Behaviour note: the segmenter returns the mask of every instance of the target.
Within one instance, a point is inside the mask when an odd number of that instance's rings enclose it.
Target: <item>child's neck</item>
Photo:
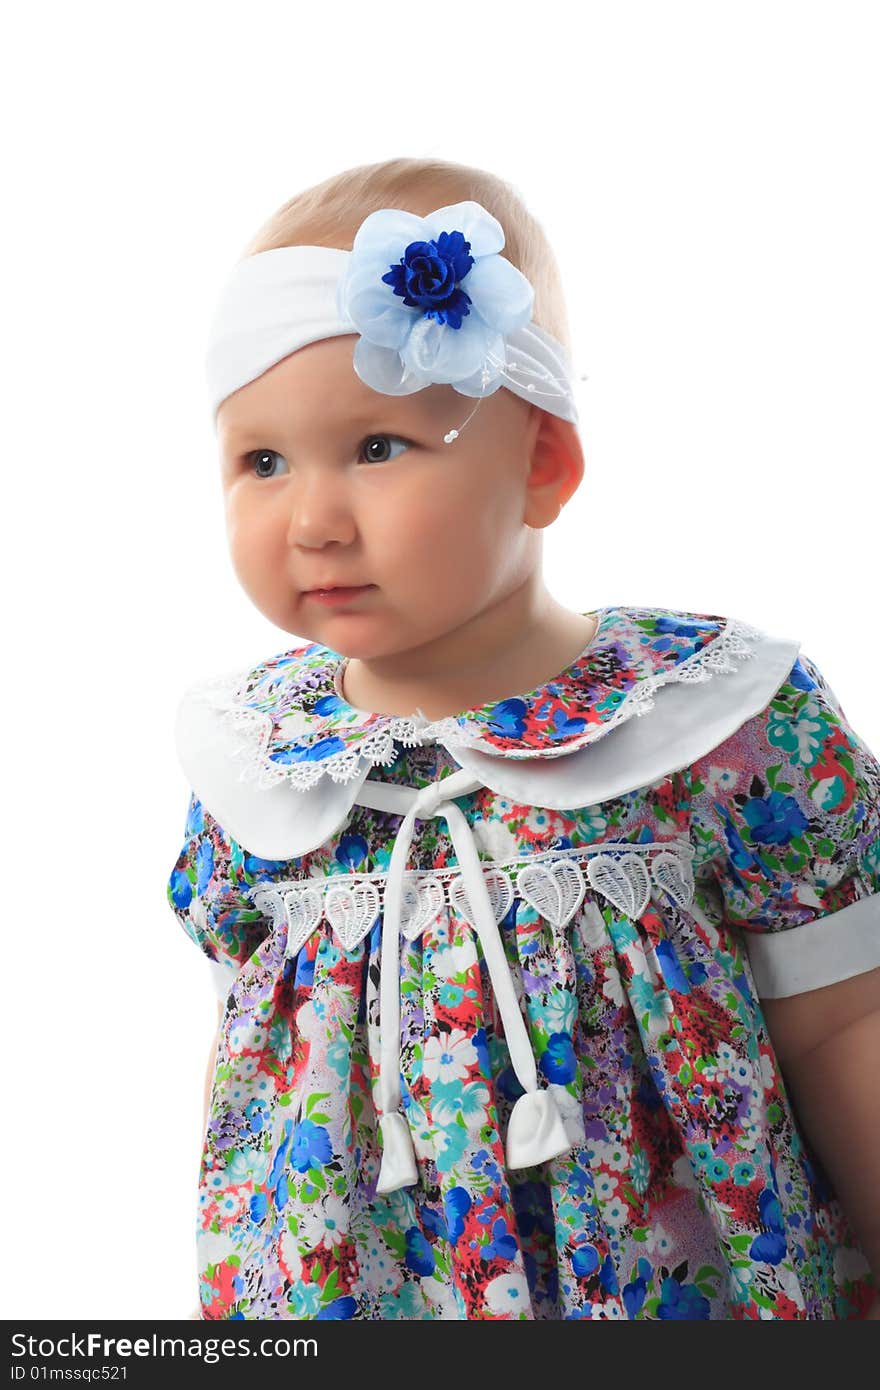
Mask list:
[[[537,595],[520,588],[464,625],[420,647],[375,660],[350,659],[345,668],[342,687],[345,700],[359,709],[406,717],[419,710],[431,721],[538,688],[572,664],[593,639],[598,619],[571,612],[555,601],[542,587]]]

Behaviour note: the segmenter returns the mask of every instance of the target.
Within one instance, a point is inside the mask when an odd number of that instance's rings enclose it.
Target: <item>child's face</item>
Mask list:
[[[278,627],[353,657],[379,657],[426,643],[461,626],[524,582],[538,559],[538,529],[553,519],[559,508],[559,484],[533,475],[532,454],[544,413],[502,388],[485,398],[459,437],[447,446],[443,434],[460,426],[477,402],[446,385],[435,385],[401,398],[375,392],[358,379],[352,364],[354,334],[318,341],[293,353],[221,403],[217,423],[229,539],[235,573],[257,607]],[[331,585],[372,587],[331,608],[307,591]]]

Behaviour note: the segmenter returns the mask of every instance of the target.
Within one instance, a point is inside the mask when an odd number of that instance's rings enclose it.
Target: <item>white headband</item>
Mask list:
[[[382,209],[364,218],[350,250],[310,245],[284,246],[249,255],[235,265],[222,291],[209,336],[206,369],[213,420],[221,401],[302,346],[343,334],[360,334],[352,359],[357,374],[372,390],[400,396],[439,382],[453,385],[461,394],[481,399],[501,386],[568,422],[577,423],[570,357],[561,342],[531,320],[534,293],[529,280],[499,253],[505,241],[500,223],[478,203],[467,200],[420,217],[400,209]],[[451,429],[444,439],[450,443],[460,431]]]

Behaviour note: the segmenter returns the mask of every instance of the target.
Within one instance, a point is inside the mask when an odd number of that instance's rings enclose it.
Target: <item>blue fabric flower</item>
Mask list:
[[[546,1048],[540,1058],[540,1068],[549,1081],[564,1084],[573,1080],[577,1071],[577,1062],[571,1038],[566,1032],[559,1032],[550,1035]]]
[[[404,396],[433,383],[451,384],[462,394],[474,397],[492,394],[503,383],[502,370],[506,364],[504,337],[530,322],[535,294],[529,280],[500,253],[506,241],[500,222],[478,203],[468,199],[419,217],[402,209],[384,208],[367,215],[356,233],[348,262],[337,287],[337,310],[341,319],[351,321],[359,335],[352,362],[358,375],[373,391]]]
[[[466,1189],[460,1186],[455,1186],[445,1195],[444,1204],[447,1227],[450,1241],[453,1245],[459,1240],[465,1228],[464,1218],[470,1209],[471,1205],[471,1199]]]
[[[656,1317],[661,1320],[708,1320],[710,1315],[710,1303],[695,1284],[680,1283],[672,1276],[663,1280],[661,1286],[661,1298],[656,1310]]]

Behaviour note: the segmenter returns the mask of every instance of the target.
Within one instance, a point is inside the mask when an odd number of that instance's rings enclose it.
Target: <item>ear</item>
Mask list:
[[[525,524],[538,529],[550,525],[579,486],[584,474],[584,459],[580,438],[575,425],[533,405],[532,409],[537,417],[533,423],[534,435],[529,472],[526,482],[526,505],[523,520]]]

